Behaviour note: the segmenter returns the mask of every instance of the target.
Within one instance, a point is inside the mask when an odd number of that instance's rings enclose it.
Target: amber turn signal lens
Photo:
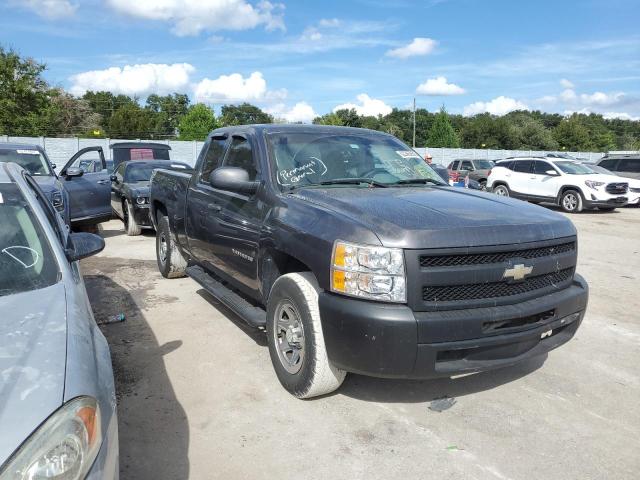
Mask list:
[[[334,291],[343,292],[346,290],[345,285],[345,272],[338,270],[333,270],[332,275],[332,287]]]

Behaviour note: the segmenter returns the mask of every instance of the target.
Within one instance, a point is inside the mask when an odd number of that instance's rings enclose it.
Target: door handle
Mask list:
[[[108,180],[101,180],[97,181],[97,184],[102,185],[104,185],[110,183],[110,181]]]
[[[222,208],[220,205],[211,203],[212,204],[208,204],[208,210],[214,212],[219,212],[223,209]]]

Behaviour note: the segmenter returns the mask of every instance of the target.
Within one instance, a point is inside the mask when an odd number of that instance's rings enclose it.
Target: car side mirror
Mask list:
[[[118,180],[117,176],[113,174],[111,175],[110,176],[110,180],[115,183],[119,183]]]
[[[260,182],[250,181],[248,172],[242,168],[234,167],[220,167],[210,172],[209,181],[212,187],[222,190],[240,193],[250,195],[256,192]]]
[[[70,167],[64,172],[64,176],[68,179],[70,179],[74,177],[80,177],[84,175],[84,170],[78,167]]]
[[[547,175],[552,176],[556,176],[559,174],[554,170],[548,170],[544,173]]]
[[[84,232],[70,233],[70,246],[65,251],[68,260],[72,262],[92,256],[102,251],[105,247],[104,239],[98,235]]]
[[[55,170],[57,169],[57,165],[54,163],[52,163],[51,166],[52,169]]]

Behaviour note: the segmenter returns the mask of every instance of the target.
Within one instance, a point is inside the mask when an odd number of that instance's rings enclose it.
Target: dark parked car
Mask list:
[[[65,479],[114,480],[118,478],[118,428],[114,380],[108,343],[95,322],[87,296],[78,260],[99,252],[105,246],[102,237],[88,233],[71,233],[49,202],[50,198],[39,187],[34,176],[12,163],[0,163],[0,345],[0,479]]]
[[[454,182],[461,180],[468,176],[471,180],[475,180],[479,183],[482,190],[486,189],[486,182],[490,171],[494,164],[491,160],[469,159],[460,159],[454,161],[449,164],[448,169],[451,177]]]
[[[167,278],[189,275],[253,327],[265,329],[273,366],[282,386],[297,397],[306,398],[329,393],[339,387],[348,372],[380,377],[411,378],[445,377],[506,366],[549,352],[572,338],[584,317],[588,295],[587,283],[576,273],[577,241],[575,226],[564,216],[520,201],[447,185],[413,150],[391,135],[362,129],[313,125],[254,125],[223,128],[211,133],[192,173],[156,169],[151,180],[151,216],[156,226],[156,248],[159,271]]]
[[[150,142],[118,142],[110,145],[112,152],[111,159],[112,162],[111,171],[115,171],[118,167],[120,163],[127,161],[137,161],[166,160],[170,160],[170,153],[171,147],[166,144]]]
[[[73,226],[82,225],[94,225],[109,220],[111,216],[109,201],[110,183],[101,147],[93,147],[80,150],[61,169],[59,175],[55,174],[56,165],[51,163],[44,149],[37,145],[0,143],[0,162],[13,162],[28,170],[48,197],[56,209],[62,214],[65,221]],[[88,167],[86,172],[82,167]],[[100,165],[95,166],[96,160]]]
[[[141,234],[142,228],[153,228],[149,215],[149,183],[153,170],[159,168],[165,168],[187,172],[193,171],[190,166],[182,163],[163,160],[155,161],[141,161],[123,161],[111,176],[111,207],[116,216],[123,220],[127,235],[133,236]]]
[[[628,178],[640,179],[640,155],[639,151],[634,153],[614,153],[608,154],[594,163],[612,172],[617,175]]]

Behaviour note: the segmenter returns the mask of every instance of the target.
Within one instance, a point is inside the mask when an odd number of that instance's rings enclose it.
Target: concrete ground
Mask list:
[[[575,339],[545,358],[508,369],[451,380],[423,381],[389,381],[349,375],[341,389],[333,395],[308,401],[296,400],[281,387],[272,369],[264,334],[250,329],[189,279],[164,280],[156,270],[153,234],[126,238],[120,222],[109,222],[102,230],[108,244],[102,255],[83,261],[83,271],[97,320],[123,312],[127,321],[102,327],[111,345],[119,396],[121,479],[391,479],[637,479],[640,469],[640,209],[622,209],[612,213],[584,213],[570,217],[579,230],[579,271],[591,283],[589,311]],[[456,401],[442,413],[431,409],[443,395]]]

